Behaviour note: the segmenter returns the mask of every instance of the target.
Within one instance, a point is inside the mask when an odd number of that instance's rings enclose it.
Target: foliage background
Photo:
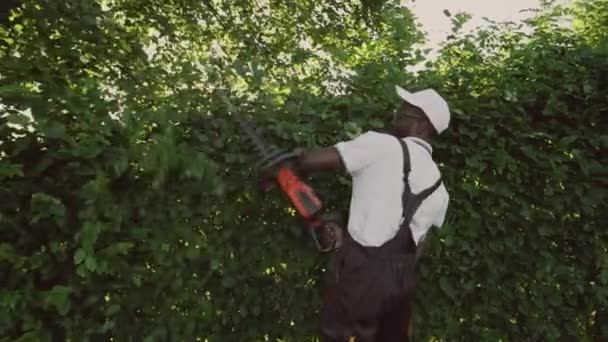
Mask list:
[[[415,341],[600,341],[608,338],[608,236],[606,226],[608,76],[607,0],[578,1],[569,7],[546,5],[534,18],[520,25],[495,23],[471,33],[459,32],[468,15],[453,15],[454,33],[433,61],[417,47],[425,39],[408,9],[393,1],[276,1],[76,0],[72,1],[26,0],[2,21],[0,38],[0,341],[114,340],[119,341],[310,341],[316,336],[326,255],[316,254],[283,198],[276,194],[260,194],[255,187],[254,157],[216,93],[217,88],[230,89],[231,100],[260,126],[269,140],[286,148],[328,145],[382,125],[385,114],[397,104],[392,85],[399,84],[414,90],[432,85],[449,100],[453,115],[451,129],[434,146],[451,199],[447,224],[431,236],[429,251],[420,270],[420,286],[416,304]],[[349,178],[321,176],[310,180],[328,201],[345,212],[348,208]],[[426,62],[426,68],[416,74],[407,67]]]

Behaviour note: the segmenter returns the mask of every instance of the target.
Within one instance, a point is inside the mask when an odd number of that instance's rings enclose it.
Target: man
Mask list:
[[[415,265],[420,255],[422,242],[431,225],[441,227],[446,214],[449,196],[441,180],[440,173],[433,159],[430,141],[447,128],[450,120],[449,108],[444,99],[432,89],[411,93],[398,86],[396,92],[404,101],[394,115],[389,134],[369,131],[349,141],[341,142],[333,146],[300,153],[296,165],[301,173],[344,170],[352,176],[352,193],[347,231],[343,233],[344,240],[334,256],[330,283],[327,289],[321,327],[322,341],[354,341],[358,342],[377,341],[409,341],[409,329],[414,288]]]

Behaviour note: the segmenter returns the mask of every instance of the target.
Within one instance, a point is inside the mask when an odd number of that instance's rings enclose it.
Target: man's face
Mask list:
[[[393,111],[391,123],[393,127],[402,130],[404,129],[409,130],[418,126],[423,121],[426,119],[423,113],[417,108],[409,104],[404,102],[399,108]]]

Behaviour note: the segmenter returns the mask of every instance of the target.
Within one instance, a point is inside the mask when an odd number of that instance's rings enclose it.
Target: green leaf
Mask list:
[[[199,248],[189,247],[186,251],[186,256],[188,259],[197,260],[200,256],[201,252]]]
[[[88,270],[92,272],[95,272],[97,269],[97,263],[94,257],[90,256],[87,256],[85,260],[85,265]]]
[[[64,125],[56,121],[50,121],[41,127],[41,131],[47,138],[56,139],[63,138],[66,134],[66,129]]]
[[[16,256],[15,251],[13,246],[12,246],[8,243],[0,243],[0,261],[5,261],[11,263],[15,260]]]
[[[101,225],[97,222],[85,222],[83,228],[81,232],[81,240],[82,248],[85,252],[89,254],[93,254],[94,250],[94,246],[97,240],[99,234],[101,230]]]
[[[130,242],[117,242],[105,248],[98,253],[106,256],[126,255],[134,246],[134,243]]]
[[[9,179],[19,177],[23,177],[22,166],[21,164],[14,164],[10,162],[7,160],[0,160],[0,179]]]
[[[215,259],[212,259],[210,265],[212,270],[218,270],[221,266],[221,262]]]
[[[586,158],[584,157],[578,157],[577,160],[583,174],[584,175],[587,177],[590,175],[590,168],[589,163],[588,163]]]
[[[568,136],[563,138],[559,140],[559,145],[561,148],[565,148],[567,147],[573,142],[577,139],[577,136]]]
[[[370,121],[369,123],[371,127],[378,129],[384,127],[384,122],[381,120],[376,118],[371,120]]]
[[[232,114],[238,111],[264,129],[263,139],[281,149],[326,147],[380,125],[379,115],[401,103],[392,88],[399,83],[412,91],[433,88],[446,99],[453,115],[448,129],[433,141],[433,159],[438,163],[449,194],[446,228],[430,234],[420,282],[413,340],[500,341],[607,339],[600,330],[608,303],[608,237],[604,226],[608,137],[604,131],[607,100],[606,0],[577,0],[576,10],[557,16],[548,3],[525,22],[484,24],[484,29],[462,32],[467,14],[447,12],[454,32],[428,61],[426,70],[415,71],[427,58],[417,51],[426,42],[410,9],[399,1],[135,1],[91,0],[57,1],[27,0],[0,29],[0,192],[0,334],[0,342],[15,341],[27,333],[32,341],[52,340],[50,334],[74,341],[121,339],[160,341],[300,341],[311,340],[311,319],[321,306],[328,255],[320,255],[296,237],[308,233],[280,191],[263,194],[257,191],[251,143],[244,143]],[[353,179],[345,174],[316,179],[329,207],[348,214]],[[72,288],[73,306],[63,317],[44,301],[53,284]],[[214,93],[226,88],[235,106],[229,109]]]
[[[504,150],[497,150],[495,156],[496,169],[499,174],[503,174],[502,173],[505,167],[507,160],[507,155]]]
[[[112,316],[118,312],[120,311],[120,305],[118,304],[112,304],[106,309],[105,314],[106,317]]]
[[[46,331],[39,329],[33,331],[29,331],[20,336],[18,339],[14,340],[14,342],[49,342],[52,340],[51,339]]]
[[[53,306],[58,311],[60,315],[65,316],[69,312],[71,305],[69,298],[71,291],[70,287],[62,286],[57,285],[53,287],[47,294],[45,300],[47,304]]]
[[[26,90],[19,84],[6,84],[1,86],[0,87],[0,98],[17,97],[21,95]]]
[[[79,248],[74,255],[74,264],[78,265],[83,262],[86,256],[86,254],[84,250],[80,248]]]
[[[26,331],[35,330],[33,331],[38,330],[42,328],[43,324],[40,319],[36,318],[33,316],[28,315],[24,317],[23,318],[23,329]]]
[[[534,161],[538,160],[537,159],[537,154],[538,152],[533,149],[533,147],[527,145],[523,145],[520,149],[524,154],[526,156]]]
[[[83,25],[83,26],[87,27],[86,26],[92,27],[96,26],[97,22],[95,17],[91,15],[85,15],[80,18],[80,19]]]
[[[450,112],[452,112],[459,115],[464,115],[464,113],[462,109],[458,108],[454,108],[450,110],[452,111]]]
[[[142,283],[142,279],[141,275],[133,275],[132,278],[133,285],[134,283],[136,287],[141,287]]]
[[[455,299],[456,297],[456,292],[446,277],[441,277],[439,281],[439,284],[441,288],[451,299]]]
[[[231,288],[235,286],[236,284],[236,280],[231,276],[225,276],[222,280],[222,286],[226,288]]]
[[[88,274],[88,272],[85,264],[80,264],[76,269],[76,274],[83,278],[85,278]]]
[[[47,194],[38,192],[32,195],[30,204],[31,208],[31,218],[30,222],[37,223],[45,219],[51,219],[58,224],[63,224],[65,216],[65,208],[62,202],[58,199]]]

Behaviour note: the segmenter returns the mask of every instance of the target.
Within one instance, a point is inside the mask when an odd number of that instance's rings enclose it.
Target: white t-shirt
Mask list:
[[[399,228],[402,216],[403,168],[403,152],[399,143],[393,136],[371,131],[363,134],[350,141],[341,142],[335,145],[345,165],[347,171],[352,177],[352,193],[348,226],[348,230],[353,239],[365,246],[379,246],[394,237]],[[434,185],[440,176],[439,170],[432,158],[432,147],[421,139],[409,137],[405,139],[409,152],[411,168],[409,180],[411,191],[416,194]],[[445,187],[442,183],[439,188],[423,201],[413,216],[410,227],[416,245],[432,225],[440,228],[443,224],[448,206],[449,196]]]

